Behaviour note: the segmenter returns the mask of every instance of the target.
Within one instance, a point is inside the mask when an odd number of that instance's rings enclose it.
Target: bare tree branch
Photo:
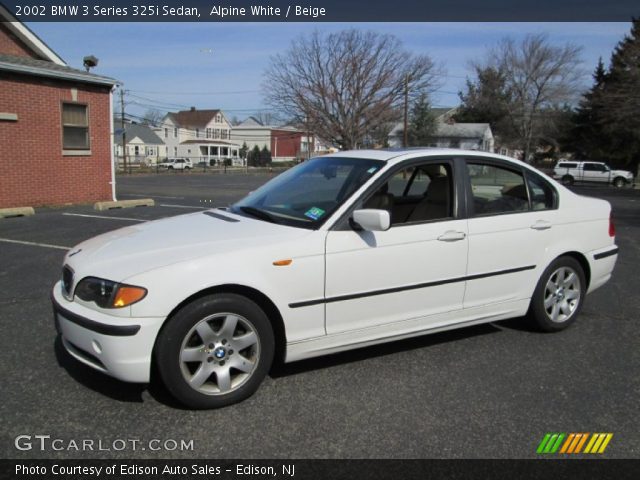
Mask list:
[[[270,65],[266,71],[263,88],[268,103],[286,117],[296,119],[299,123],[309,125],[317,135],[345,149],[355,148],[362,144],[364,138],[390,122],[397,121],[404,92],[405,81],[409,83],[409,90],[413,96],[436,90],[441,69],[427,55],[415,56],[403,49],[400,41],[394,36],[354,30],[346,30],[337,33],[323,34],[317,31],[308,36],[298,38],[286,52],[272,57]]]

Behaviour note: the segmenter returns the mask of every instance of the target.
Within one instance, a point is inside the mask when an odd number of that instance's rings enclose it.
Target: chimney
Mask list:
[[[190,107],[190,111],[193,112],[197,111],[196,110],[196,108],[197,107],[194,106]]]

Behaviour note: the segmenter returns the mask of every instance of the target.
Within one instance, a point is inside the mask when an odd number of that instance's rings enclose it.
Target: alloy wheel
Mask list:
[[[565,322],[570,319],[577,309],[581,300],[581,284],[580,279],[576,271],[567,266],[563,266],[553,272],[546,283],[544,297],[544,308],[549,319],[554,322],[559,323]]]
[[[260,341],[255,328],[250,321],[239,315],[231,313],[217,313],[201,320],[188,332],[181,345],[179,362],[183,377],[189,386],[200,393],[208,395],[223,395],[235,391],[248,381],[258,364],[260,356]]]

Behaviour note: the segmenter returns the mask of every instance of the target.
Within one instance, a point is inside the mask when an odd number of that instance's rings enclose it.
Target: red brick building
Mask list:
[[[112,91],[115,80],[68,67],[66,63],[29,29],[17,20],[0,5],[0,170],[0,208],[10,207],[54,205],[111,200],[115,198],[115,181],[111,149],[112,121]]]

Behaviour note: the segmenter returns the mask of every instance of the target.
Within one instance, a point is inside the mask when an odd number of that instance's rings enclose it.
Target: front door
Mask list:
[[[430,315],[462,309],[464,292],[468,245],[467,232],[467,220],[460,218],[458,211],[452,161],[432,161],[401,168],[390,174],[383,186],[359,204],[359,208],[387,209],[391,214],[392,224],[389,230],[376,232],[358,231],[353,229],[333,230],[328,233],[326,241],[326,327],[328,335],[383,325],[390,325],[390,330],[402,329],[402,321],[415,320],[425,326],[430,325]]]

